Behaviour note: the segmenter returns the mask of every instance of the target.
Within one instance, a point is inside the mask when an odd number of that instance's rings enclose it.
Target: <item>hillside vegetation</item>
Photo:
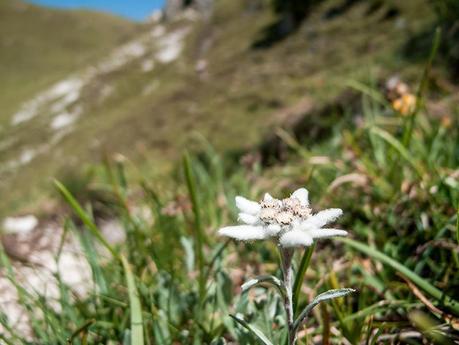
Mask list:
[[[138,32],[140,25],[118,18],[104,14],[86,11],[67,11],[44,8],[17,0],[3,0],[0,4],[0,81],[3,89],[0,95],[0,102],[2,110],[0,117],[0,123],[5,124],[9,118],[19,107],[20,103],[32,97],[41,90],[78,69],[89,64]]]
[[[42,13],[43,17],[65,21],[81,18],[80,26],[92,28],[91,23],[100,27],[98,35],[88,28],[68,50],[45,49],[49,52],[33,62],[40,66],[35,73],[49,70],[49,77],[61,75],[61,83],[49,88],[48,72],[42,77],[24,71],[14,63],[3,63],[11,69],[5,100],[2,118],[4,122],[0,147],[2,190],[13,185],[17,187],[4,194],[10,207],[17,208],[34,194],[42,195],[43,188],[65,166],[100,158],[101,152],[120,152],[134,158],[155,157],[156,170],[163,171],[182,148],[190,146],[190,140],[198,131],[220,150],[245,150],[265,140],[276,126],[297,121],[312,112],[319,112],[323,104],[331,104],[347,87],[347,82],[356,80],[375,83],[392,73],[400,73],[410,81],[416,76],[417,64],[407,62],[404,47],[407,37],[422,31],[434,21],[430,6],[420,6],[414,1],[397,4],[390,2],[353,2],[325,1],[316,6],[298,29],[281,40],[271,34],[271,27],[277,20],[268,1],[221,1],[215,2],[210,18],[188,10],[166,22],[157,21],[146,24],[142,32],[109,53],[110,45],[132,33],[133,25],[117,19],[90,14],[44,10],[32,7],[27,11]],[[33,31],[38,35],[59,24],[49,19],[43,22],[26,19],[28,25],[16,32]],[[18,64],[32,53],[25,44],[12,47],[5,58],[18,56]],[[44,47],[66,43],[66,25],[61,25],[62,41],[53,39],[41,44],[41,39],[31,39],[29,44]],[[87,54],[80,52],[78,45],[96,47],[103,57],[89,61],[89,48]],[[64,76],[64,63],[66,67],[81,67]],[[44,85],[38,93],[37,84]],[[35,71],[32,63],[26,67]],[[36,94],[29,93],[29,86]],[[24,81],[37,80],[32,84]]]
[[[444,12],[433,12],[432,2],[327,0],[308,2],[308,12],[292,17],[279,1],[216,0],[211,12],[201,13],[188,9],[166,19],[152,19],[134,36],[99,59],[71,73],[13,112],[4,127],[2,158],[2,194],[5,214],[27,204],[28,217],[7,218],[12,224],[32,220],[32,227],[2,234],[0,252],[0,341],[9,344],[117,344],[302,345],[457,344],[459,340],[459,157],[458,94],[449,63],[454,60],[454,45],[443,38],[454,36],[457,20],[442,18],[456,7],[454,0],[441,0]],[[281,238],[294,235],[295,253]],[[299,331],[297,342],[290,337],[292,322]],[[293,0],[287,3],[300,7],[304,2]],[[245,223],[243,228],[226,227]]]
[[[459,200],[457,140],[457,120],[447,116],[437,119],[420,109],[406,118],[386,103],[377,89],[368,88],[369,93],[356,107],[363,113],[357,124],[344,118],[336,121],[330,137],[314,145],[303,144],[290,132],[278,132],[287,145],[283,163],[276,161],[270,168],[263,166],[256,154],[244,156],[242,165],[230,157],[222,157],[204,141],[199,157],[185,156],[167,184],[118,157],[94,168],[89,179],[66,179],[56,186],[68,206],[63,230],[53,230],[51,266],[49,261],[37,263],[33,272],[48,277],[47,284],[37,283],[14,256],[1,255],[6,279],[20,307],[20,319],[6,313],[0,320],[4,330],[0,337],[10,344],[25,344],[35,338],[46,344],[83,343],[180,344],[286,344],[285,317],[281,308],[282,300],[270,286],[257,286],[241,294],[241,285],[256,276],[271,274],[279,278],[277,246],[269,241],[239,242],[228,240],[216,235],[218,227],[237,223],[234,195],[241,194],[258,201],[266,191],[282,198],[298,187],[308,186],[314,211],[329,207],[340,207],[345,211],[339,227],[349,230],[350,238],[321,241],[294,256],[296,277],[302,286],[296,306],[297,314],[320,292],[345,286],[358,290],[355,294],[316,309],[300,331],[298,344],[453,344],[458,340],[457,319],[459,314],[457,241],[459,237],[456,209]],[[70,240],[80,244],[85,269],[69,275],[67,245]],[[114,234],[99,227],[105,217],[110,217],[119,223],[124,235],[120,242],[108,242]],[[265,341],[235,322],[230,314],[241,317],[267,336]],[[315,248],[311,261],[303,275],[299,269]],[[50,237],[49,230],[37,238]],[[35,311],[42,310],[45,317]]]

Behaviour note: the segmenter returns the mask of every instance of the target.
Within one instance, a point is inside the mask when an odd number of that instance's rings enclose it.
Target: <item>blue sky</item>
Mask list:
[[[108,12],[126,17],[130,19],[137,20],[139,21],[144,19],[155,10],[159,9],[164,5],[164,0],[107,0],[29,0],[29,2],[35,3],[41,5],[62,8],[82,8]]]

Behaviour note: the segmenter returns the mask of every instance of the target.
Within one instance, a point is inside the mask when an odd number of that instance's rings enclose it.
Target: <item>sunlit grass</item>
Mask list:
[[[282,160],[269,156],[270,167],[256,159],[244,166],[234,154],[221,154],[202,138],[197,141],[198,154],[186,154],[170,175],[167,186],[122,157],[106,158],[90,177],[76,175],[55,182],[58,203],[66,206],[62,237],[54,240],[62,245],[71,233],[80,241],[92,274],[87,295],[79,296],[55,273],[60,297],[54,299],[24,287],[15,273],[14,263],[1,247],[0,260],[4,275],[14,286],[31,328],[31,334],[26,335],[0,311],[1,341],[7,344],[226,344],[285,344],[286,335],[283,302],[274,289],[249,283],[255,274],[275,282],[282,276],[275,244],[231,241],[217,236],[217,230],[236,221],[235,195],[243,194],[259,200],[264,189],[283,196],[296,188],[307,186],[317,207],[339,206],[345,210],[342,225],[352,236],[335,242],[318,243],[294,256],[293,263],[296,279],[293,285],[293,302],[295,315],[312,312],[313,316],[299,329],[298,344],[333,344],[428,343],[451,344],[458,341],[459,297],[459,182],[458,123],[453,110],[442,119],[432,116],[428,111],[430,69],[438,42],[438,37],[416,94],[416,105],[401,113],[375,85],[352,80],[345,83],[359,92],[360,101],[345,107],[326,136],[308,138],[309,134],[281,129],[277,131],[284,149]],[[115,218],[123,227],[127,239],[121,244],[110,244],[96,223],[101,216]],[[357,289],[357,293],[313,309],[307,306],[327,297],[327,291],[342,286]],[[62,260],[60,250],[55,256],[56,261]]]
[[[66,284],[59,283],[62,299],[52,304],[44,297],[23,289],[17,282],[6,255],[2,255],[3,265],[10,271],[7,275],[16,285],[21,302],[27,307],[34,335],[42,343],[102,343],[123,341],[127,344],[168,344],[172,343],[221,344],[232,339],[241,344],[255,344],[252,335],[240,328],[230,315],[245,314],[247,321],[265,334],[274,345],[284,339],[283,326],[285,322],[280,299],[269,289],[258,287],[238,297],[239,285],[251,275],[237,278],[238,267],[251,267],[254,272],[281,275],[273,265],[278,259],[271,244],[236,244],[216,237],[218,226],[232,223],[237,215],[226,211],[226,205],[233,209],[232,199],[237,192],[258,197],[263,185],[268,184],[281,195],[290,186],[307,185],[323,194],[318,204],[341,205],[345,211],[344,223],[353,235],[353,239],[344,239],[331,250],[320,244],[311,259],[308,251],[295,259],[303,284],[295,284],[294,289],[299,313],[311,298],[323,291],[343,285],[355,288],[360,293],[314,311],[316,317],[309,320],[299,338],[300,345],[315,339],[329,339],[333,343],[378,343],[378,339],[392,339],[405,332],[412,343],[421,344],[419,336],[445,343],[454,338],[452,325],[459,314],[457,287],[458,282],[457,223],[458,187],[453,176],[458,163],[456,146],[458,133],[454,126],[445,127],[439,119],[431,118],[422,107],[416,117],[409,146],[403,145],[403,123],[391,108],[364,96],[365,116],[363,124],[357,128],[345,120],[337,124],[335,134],[323,143],[307,147],[285,131],[282,135],[291,148],[287,163],[264,169],[235,168],[232,160],[219,156],[207,145],[200,157],[186,156],[176,175],[176,195],[187,196],[173,211],[164,212],[174,195],[154,188],[155,181],[144,180],[140,185],[132,185],[124,172],[126,168],[124,161],[106,162],[100,183],[111,189],[118,201],[109,205],[126,230],[126,242],[114,247],[106,242],[92,219],[91,199],[80,205],[62,184],[57,183],[58,188],[76,214],[67,222],[69,230],[79,234],[93,273],[93,292],[84,299],[77,298]],[[20,334],[8,325],[5,316],[0,320],[6,330],[2,336],[6,344],[28,343]],[[104,245],[113,255],[113,260],[102,260],[92,240]],[[151,221],[132,211],[136,207],[148,207],[152,215]],[[141,197],[131,198],[132,191],[142,191]],[[301,285],[308,298],[298,297]],[[234,255],[233,245],[238,245],[238,256]],[[83,221],[79,227],[73,224],[75,219]],[[318,163],[317,155],[328,157]]]

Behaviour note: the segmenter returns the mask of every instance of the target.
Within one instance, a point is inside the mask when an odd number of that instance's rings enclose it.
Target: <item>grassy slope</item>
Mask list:
[[[266,1],[260,1],[257,6],[250,6],[241,1],[218,1],[211,20],[190,23],[183,19],[168,25],[168,30],[190,24],[193,29],[186,41],[186,50],[178,61],[144,73],[134,61],[114,73],[104,76],[99,82],[112,86],[116,91],[100,105],[88,96],[89,111],[85,115],[85,121],[80,121],[73,132],[60,143],[58,150],[42,155],[8,178],[6,185],[27,186],[27,194],[22,187],[12,193],[10,207],[17,208],[22,202],[25,195],[30,195],[30,187],[48,185],[49,181],[63,166],[79,166],[82,160],[98,159],[101,152],[121,152],[135,158],[147,156],[156,158],[156,167],[163,167],[175,159],[184,147],[190,147],[190,139],[195,131],[202,133],[219,149],[245,149],[257,143],[286,119],[279,117],[279,112],[308,95],[317,104],[332,99],[345,89],[345,82],[351,79],[363,80],[376,79],[389,73],[400,72],[410,77],[418,66],[407,64],[401,55],[401,48],[409,35],[423,29],[432,16],[427,6],[421,6],[415,1],[398,5],[400,14],[394,18],[384,18],[389,10],[388,4],[369,13],[369,3],[360,2],[338,16],[326,20],[323,15],[338,2],[330,0],[315,10],[296,33],[267,49],[252,49],[252,45],[274,19]],[[36,144],[46,139],[48,135],[39,122],[23,128],[22,133],[28,132],[21,144]],[[207,59],[209,65],[207,76],[200,78],[193,67],[199,58]],[[144,94],[147,85],[159,85],[152,93]],[[97,147],[92,146],[95,137],[98,141]],[[39,187],[35,194],[43,193]]]
[[[116,17],[105,14],[80,10],[76,11],[66,11],[41,7],[15,0],[5,0],[0,2],[0,83],[1,87],[0,98],[1,111],[0,116],[0,139],[15,144],[8,150],[14,155],[21,143],[21,135],[7,125],[13,113],[17,111],[22,103],[32,98],[38,93],[59,80],[105,55],[107,51],[119,45],[137,33],[141,29],[141,25]],[[8,190],[8,195],[15,195],[12,191],[19,188],[14,179],[10,175],[2,176],[2,191]],[[27,128],[18,130],[24,137],[42,141],[46,141],[47,137],[42,134],[38,136],[36,128]],[[2,163],[5,163],[5,152],[1,152],[2,158]],[[7,207],[15,210],[15,204]]]
[[[21,102],[31,97],[36,93],[51,83],[84,66],[133,35],[137,30],[139,25],[123,19],[100,13],[85,11],[67,11],[45,8],[15,0],[3,0],[0,4],[0,81],[2,88],[0,95],[0,102],[2,109],[0,116],[0,124],[4,121],[6,116],[15,111]]]
[[[338,225],[350,230],[350,236],[371,247],[365,254],[333,241],[320,241],[305,280],[309,294],[300,296],[301,307],[314,295],[326,289],[346,286],[358,289],[358,293],[325,308],[308,319],[306,334],[317,343],[326,343],[325,337],[332,332],[331,343],[373,343],[397,342],[401,332],[415,334],[410,343],[451,343],[447,337],[453,337],[449,314],[458,319],[457,307],[445,306],[444,294],[457,299],[458,273],[456,209],[458,201],[457,170],[457,124],[442,123],[425,111],[418,113],[410,145],[406,150],[400,142],[407,122],[390,108],[365,98],[356,113],[362,115],[358,124],[343,118],[333,126],[334,136],[315,145],[295,145],[289,161],[264,170],[247,170],[209,152],[205,163],[194,159],[192,166],[199,193],[197,204],[206,238],[204,249],[211,270],[187,271],[187,265],[197,257],[191,253],[197,230],[190,207],[183,196],[188,194],[182,177],[176,181],[173,188],[147,188],[157,183],[146,175],[143,197],[125,190],[125,176],[115,174],[119,181],[114,190],[133,210],[144,206],[153,211],[153,218],[118,210],[128,238],[120,248],[133,266],[144,316],[145,337],[154,344],[187,343],[209,343],[223,336],[240,344],[254,344],[255,340],[228,319],[228,313],[241,312],[278,344],[283,315],[275,306],[279,303],[271,290],[260,290],[257,298],[238,298],[241,283],[259,273],[281,274],[273,263],[277,262],[276,248],[268,243],[230,244],[222,251],[218,250],[223,241],[214,234],[218,226],[235,223],[236,214],[230,211],[235,193],[257,198],[266,190],[281,197],[297,187],[306,185],[310,189],[313,208],[342,207],[346,213]],[[173,125],[187,115],[190,126],[211,133],[210,120],[221,126],[230,120],[235,132],[217,131],[210,136],[218,148],[243,147],[257,141],[272,123],[276,108],[295,103],[307,92],[317,104],[334,97],[342,89],[341,82],[349,77],[368,81],[368,72],[373,70],[375,79],[390,72],[403,70],[409,79],[422,73],[416,65],[408,66],[396,52],[407,36],[399,34],[394,21],[380,22],[380,17],[364,17],[365,5],[359,5],[342,17],[326,23],[319,12],[308,21],[300,32],[268,51],[256,52],[247,49],[250,40],[235,39],[251,26],[254,33],[270,19],[269,15],[252,27],[250,15],[233,24],[230,19],[242,9],[226,4],[232,8],[220,8],[222,30],[214,32],[217,41],[208,54],[221,64],[211,63],[208,84],[196,80],[183,62],[192,58],[193,44],[191,40],[187,56],[174,68],[165,68],[155,75],[161,82],[161,89],[148,96],[138,96],[144,82],[151,80],[132,65],[123,72],[119,92],[96,112],[78,133],[64,142],[63,150],[87,155],[83,145],[76,146],[79,139],[106,132],[105,147],[135,152],[135,144],[159,145],[159,141],[184,143],[180,136],[188,129]],[[126,288],[120,265],[115,260],[104,266],[97,266],[98,284],[110,286],[104,297],[70,305],[62,298],[59,312],[47,311],[47,318],[38,318],[34,328],[43,343],[63,341],[82,325],[88,325],[89,342],[119,341],[127,337],[129,325]],[[304,58],[297,51],[308,45],[303,33],[312,28],[334,34],[338,31],[347,38],[333,47],[323,46]],[[199,301],[197,276],[204,276],[209,286],[205,302]],[[43,299],[28,297],[23,303],[43,310]],[[178,196],[172,215],[163,208],[176,191]],[[278,97],[283,106],[254,106]],[[49,161],[37,160],[32,166],[44,170]],[[200,118],[189,110],[192,105],[199,107]],[[384,255],[393,259],[391,268]],[[381,25],[379,30],[373,29],[371,23]],[[391,133],[390,141],[380,133]],[[418,279],[411,285],[413,271]],[[126,194],[136,196],[132,199],[124,200]],[[406,276],[406,269],[412,270],[411,277]],[[414,23],[405,30],[416,30]],[[124,148],[131,140],[131,150]],[[134,114],[128,119],[124,113]],[[345,23],[351,27],[347,33]]]
[[[105,166],[92,189],[76,188],[67,179],[66,183],[85,206],[91,193],[92,211],[100,216],[102,197],[112,195],[112,201],[104,203],[124,226],[127,238],[112,251],[126,256],[131,264],[140,299],[140,308],[131,300],[128,308],[127,288],[118,259],[99,265],[102,260],[90,247],[85,249],[94,273],[95,296],[69,304],[73,299],[61,298],[59,310],[45,309],[47,318],[39,318],[33,311],[37,308],[43,309],[44,298],[28,294],[21,303],[30,306],[29,313],[37,339],[44,343],[61,343],[84,324],[88,328],[74,337],[88,336],[88,343],[106,343],[127,338],[128,330],[141,325],[125,316],[142,310],[144,334],[148,344],[225,344],[222,338],[241,345],[257,344],[257,340],[230,319],[229,313],[241,313],[248,322],[264,332],[273,344],[283,344],[284,314],[280,306],[282,299],[270,285],[253,288],[249,293],[241,294],[241,284],[259,274],[273,274],[279,278],[277,247],[272,241],[227,242],[215,233],[220,226],[235,223],[237,218],[233,196],[238,194],[257,199],[267,191],[276,196],[285,196],[299,186],[308,186],[313,210],[342,206],[345,216],[337,221],[340,228],[348,229],[351,240],[318,240],[299,298],[298,312],[319,293],[331,288],[352,287],[358,292],[335,303],[328,302],[309,317],[298,344],[385,344],[403,334],[413,344],[452,344],[457,335],[450,325],[459,314],[458,302],[452,304],[450,298],[457,298],[459,260],[455,244],[456,210],[459,189],[456,182],[458,159],[455,144],[458,138],[456,120],[448,124],[423,111],[417,114],[410,145],[405,149],[401,141],[408,122],[390,107],[365,98],[357,107],[363,116],[358,124],[343,117],[333,125],[334,135],[315,146],[294,144],[288,160],[269,169],[243,167],[209,149],[191,163],[175,177],[173,187],[166,189],[146,174],[141,187],[124,175],[132,166],[121,163]],[[91,242],[99,237],[79,229],[77,233]],[[199,252],[204,254],[204,269],[200,268]],[[205,293],[201,293],[200,281],[205,282]],[[301,251],[294,259],[299,265]],[[13,327],[10,334],[18,334],[17,329]],[[85,214],[86,223],[92,217]],[[15,343],[27,343],[18,338]]]

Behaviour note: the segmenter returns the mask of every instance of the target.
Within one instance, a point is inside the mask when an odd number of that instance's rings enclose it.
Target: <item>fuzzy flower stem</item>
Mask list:
[[[294,248],[281,248],[280,251],[282,263],[283,278],[286,290],[286,295],[284,301],[284,306],[286,313],[287,318],[288,334],[288,345],[296,345],[296,333],[294,329],[294,319],[293,300],[292,295],[293,279],[292,258],[293,260]]]

